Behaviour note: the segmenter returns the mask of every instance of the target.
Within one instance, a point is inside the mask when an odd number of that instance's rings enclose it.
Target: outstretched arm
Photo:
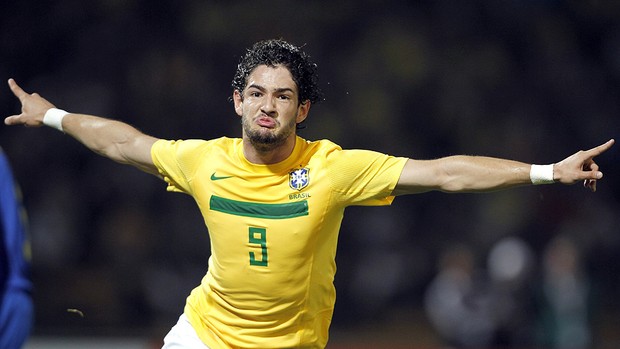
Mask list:
[[[532,184],[531,170],[532,165],[516,161],[496,158],[475,156],[465,156],[461,155],[429,160],[418,160],[410,159],[406,164],[393,194],[398,195],[418,193],[434,190],[449,192],[480,192],[498,190],[523,185]],[[551,166],[553,170],[551,174],[553,181],[569,185],[583,181],[585,186],[596,192],[596,181],[603,176],[593,158],[609,149],[614,143],[613,139],[601,145],[585,151],[580,151]]]
[[[150,153],[151,148],[157,138],[144,134],[128,124],[113,120],[85,114],[68,114],[60,120],[62,130],[76,139],[93,151],[120,163],[132,165],[146,172],[157,175],[157,170],[153,163]],[[24,125],[30,127],[37,127],[42,126],[46,112],[55,106],[51,103],[36,93],[30,94],[26,93],[12,78],[8,82],[11,90],[21,103],[21,114],[10,116],[5,119],[5,125]]]

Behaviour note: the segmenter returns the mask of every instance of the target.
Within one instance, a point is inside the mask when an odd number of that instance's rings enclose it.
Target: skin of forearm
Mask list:
[[[129,148],[131,142],[135,142],[136,136],[141,134],[138,130],[128,124],[113,120],[84,114],[68,114],[63,121],[63,127],[65,132],[73,137],[94,152],[117,162],[124,164],[129,164],[136,165],[129,161],[129,157],[125,153]]]
[[[531,183],[529,172],[531,166],[521,162],[510,160],[489,157],[457,155],[436,160],[439,167],[439,185],[436,189],[446,192],[484,192],[498,190]]]
[[[479,156],[458,155],[430,160],[418,160],[410,159],[405,166],[393,195],[399,195],[421,193],[435,190],[445,192],[488,192],[531,183],[529,173],[531,166],[521,162],[496,158]]]

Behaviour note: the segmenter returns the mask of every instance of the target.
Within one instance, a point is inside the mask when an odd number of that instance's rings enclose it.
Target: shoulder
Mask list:
[[[153,149],[154,152],[171,152],[183,154],[207,151],[214,148],[228,149],[241,141],[240,139],[224,137],[221,137],[211,140],[193,139],[169,140],[161,139],[155,142]]]
[[[309,141],[301,139],[304,143],[302,152],[314,158],[318,157],[322,158],[331,165],[348,166],[365,166],[364,164],[372,163],[377,161],[382,162],[391,159],[396,159],[392,155],[372,150],[362,149],[344,149],[336,143],[330,140],[325,139],[314,141]]]
[[[301,142],[302,146],[302,150],[304,153],[321,154],[327,155],[334,152],[342,151],[342,148],[337,144],[331,141],[326,139],[311,141],[306,140],[302,138],[298,138]]]

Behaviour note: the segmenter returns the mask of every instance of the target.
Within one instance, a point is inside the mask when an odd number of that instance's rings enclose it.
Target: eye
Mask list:
[[[249,94],[250,97],[261,97],[262,95],[262,93],[258,91],[250,91]]]

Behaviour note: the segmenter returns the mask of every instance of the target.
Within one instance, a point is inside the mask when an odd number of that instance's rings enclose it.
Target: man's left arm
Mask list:
[[[580,182],[593,191],[596,191],[596,181],[602,178],[603,174],[599,170],[599,166],[594,162],[594,158],[606,151],[615,143],[612,139],[603,144],[588,150],[578,152],[554,164],[542,166],[529,164],[517,161],[490,157],[458,155],[431,160],[421,160],[409,159],[404,167],[393,195],[400,195],[418,193],[436,190],[446,192],[480,192],[491,191],[526,185],[557,182],[569,185]]]

